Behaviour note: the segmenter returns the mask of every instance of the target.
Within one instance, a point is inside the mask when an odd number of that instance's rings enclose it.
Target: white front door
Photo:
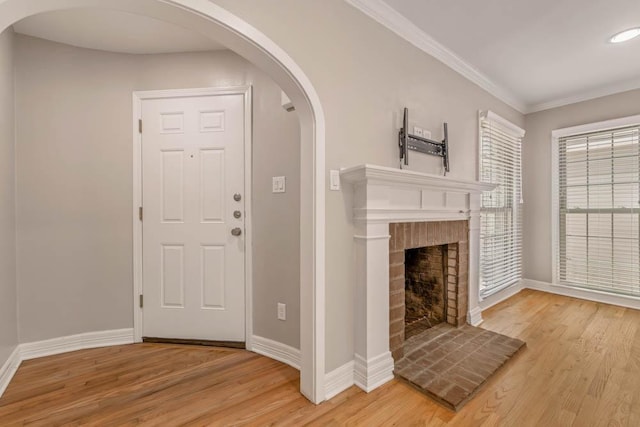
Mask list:
[[[143,272],[143,337],[149,337],[244,342],[245,338],[245,318],[244,169],[245,97],[241,93],[148,99],[144,99],[141,106],[142,128]]]

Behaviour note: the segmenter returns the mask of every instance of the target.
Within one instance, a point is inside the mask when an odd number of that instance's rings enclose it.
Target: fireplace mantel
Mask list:
[[[478,192],[489,191],[495,188],[495,185],[471,180],[465,180],[438,175],[418,172],[414,171],[366,164],[356,166],[342,169],[340,174],[342,180],[352,183],[361,183],[365,182],[371,185],[398,185],[404,187],[412,187],[431,188],[455,191],[458,192]]]
[[[354,217],[355,221],[378,222],[406,222],[468,219],[472,211],[479,210],[480,196],[482,192],[494,189],[494,185],[476,181],[464,180],[418,172],[365,164],[341,170],[341,180],[354,185]]]
[[[480,204],[482,192],[493,190],[496,186],[485,183],[386,167],[365,164],[341,170],[341,181],[353,185],[353,218],[355,227],[356,257],[355,338],[355,358],[354,376],[356,385],[368,392],[378,387],[393,378],[393,360],[389,348],[389,224],[394,223],[465,220],[469,221],[469,254],[468,265],[469,281],[468,322],[477,326],[482,320],[479,305],[479,260]]]

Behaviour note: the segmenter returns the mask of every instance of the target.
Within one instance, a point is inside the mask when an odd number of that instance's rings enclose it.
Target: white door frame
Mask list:
[[[268,74],[287,94],[296,108],[301,126],[301,273],[300,277],[301,349],[300,392],[313,402],[319,403],[325,400],[325,281],[326,277],[325,262],[325,197],[326,178],[325,163],[325,118],[319,96],[307,75],[288,53],[263,33],[244,20],[215,4],[213,0],[94,0],[0,0],[0,33],[21,19],[40,13],[57,10],[87,7],[109,8],[152,17],[190,28],[238,53]]]
[[[133,145],[133,273],[133,302],[134,324],[134,342],[142,342],[143,324],[143,309],[139,304],[139,295],[143,295],[143,228],[139,216],[139,208],[143,207],[142,188],[143,183],[142,170],[142,134],[139,130],[139,122],[142,118],[142,102],[146,100],[202,96],[242,95],[244,99],[244,214],[244,240],[245,244],[244,259],[245,299],[245,344],[247,350],[252,350],[253,312],[252,239],[252,89],[251,85],[241,86],[139,91],[133,91]]]

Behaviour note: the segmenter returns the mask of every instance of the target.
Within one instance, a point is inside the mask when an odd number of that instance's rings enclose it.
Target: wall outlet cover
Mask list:
[[[277,318],[280,320],[286,320],[286,304],[282,303],[278,303],[277,306]]]

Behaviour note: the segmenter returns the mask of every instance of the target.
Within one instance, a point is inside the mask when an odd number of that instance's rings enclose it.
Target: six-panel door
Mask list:
[[[142,161],[144,218],[143,223],[143,336],[241,342],[245,340],[244,215],[244,96],[233,94],[143,100],[142,105]],[[240,230],[240,235],[232,235],[233,228]]]

